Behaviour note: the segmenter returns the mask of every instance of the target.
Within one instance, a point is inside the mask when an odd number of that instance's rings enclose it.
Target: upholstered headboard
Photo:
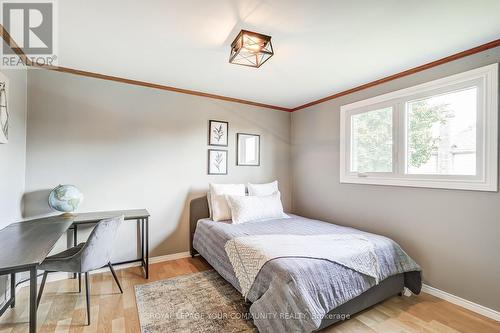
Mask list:
[[[190,205],[189,217],[190,225],[190,252],[193,257],[198,253],[193,247],[193,239],[196,228],[197,222],[201,219],[210,217],[208,205],[207,196],[202,197],[191,200]]]

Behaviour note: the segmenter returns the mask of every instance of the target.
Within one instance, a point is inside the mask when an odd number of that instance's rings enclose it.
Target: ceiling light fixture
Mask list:
[[[231,45],[231,52],[229,60],[230,63],[235,64],[259,68],[264,63],[271,57],[272,57],[274,53],[271,41],[271,36],[261,34],[245,30],[241,30]]]

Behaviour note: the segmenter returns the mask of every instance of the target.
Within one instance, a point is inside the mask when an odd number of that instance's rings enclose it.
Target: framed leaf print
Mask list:
[[[227,160],[228,154],[228,150],[212,149],[208,149],[208,175],[227,175],[228,162]]]
[[[209,145],[214,146],[223,146],[228,147],[228,133],[229,127],[228,122],[215,120],[209,120]]]
[[[7,107],[8,106],[7,101],[7,92],[8,86],[7,88],[8,83],[7,78],[0,72],[0,144],[8,143],[9,133],[9,115]]]

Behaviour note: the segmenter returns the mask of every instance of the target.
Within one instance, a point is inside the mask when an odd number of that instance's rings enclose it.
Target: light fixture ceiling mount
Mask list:
[[[241,30],[240,32],[231,44],[231,52],[229,60],[230,63],[235,64],[258,68],[270,58],[274,55],[273,47],[271,41],[271,36],[245,30]]]

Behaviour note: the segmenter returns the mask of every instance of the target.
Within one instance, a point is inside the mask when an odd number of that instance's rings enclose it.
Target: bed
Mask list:
[[[371,278],[331,261],[308,258],[278,258],[266,263],[260,271],[246,298],[253,303],[249,309],[260,332],[313,332],[324,328],[336,322],[347,319],[352,315],[384,300],[402,293],[405,286],[417,295],[421,288],[421,276],[420,269],[408,270],[395,274],[390,259],[384,265],[384,277],[377,285]],[[190,250],[192,256],[199,254],[227,281],[241,293],[241,287],[224,248],[226,242],[236,237],[248,235],[279,234],[311,235],[329,233],[357,233],[379,237],[355,229],[338,226],[333,224],[292,215],[287,219],[279,219],[239,224],[231,224],[227,222],[213,222],[208,218],[209,214],[207,197],[193,199],[190,204]],[[274,316],[268,314],[279,314]]]

